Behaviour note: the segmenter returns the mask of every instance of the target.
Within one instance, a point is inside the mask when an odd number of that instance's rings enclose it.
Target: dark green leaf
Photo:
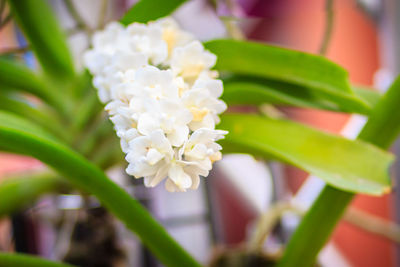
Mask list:
[[[221,141],[226,152],[242,152],[265,157],[271,157],[293,165],[319,177],[332,186],[348,191],[376,195],[381,195],[390,189],[389,167],[393,159],[392,155],[364,142],[358,141],[353,141],[337,136],[321,132],[303,125],[286,120],[278,120],[252,115],[227,114],[222,116],[220,128],[230,131],[225,140]]]
[[[6,151],[22,154],[35,157],[56,170],[74,184],[96,196],[108,209],[112,213],[125,223],[127,227],[138,235],[146,246],[159,258],[159,260],[167,266],[200,266],[197,262],[171,238],[163,227],[153,219],[146,209],[141,206],[139,202],[130,197],[127,193],[113,182],[98,168],[83,157],[62,144],[50,138],[44,133],[27,121],[14,115],[5,113],[0,111],[0,148]]]
[[[170,14],[177,8],[182,4],[188,0],[167,0],[169,1],[161,0],[140,0],[139,2],[129,9],[121,19],[120,22],[125,25],[128,25],[134,22],[140,22],[144,23],[153,20],[166,16]]]

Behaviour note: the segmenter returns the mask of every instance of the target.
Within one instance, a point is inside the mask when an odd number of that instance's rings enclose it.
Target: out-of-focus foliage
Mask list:
[[[35,71],[8,59],[0,58],[0,148],[6,151],[35,157],[56,171],[56,176],[71,182],[72,185],[94,195],[117,217],[139,236],[145,245],[167,266],[199,266],[197,262],[173,240],[139,203],[113,182],[104,174],[105,169],[122,160],[121,152],[113,130],[103,113],[87,73],[76,73],[70,52],[63,33],[52,10],[45,0],[8,0],[11,11],[40,64],[41,70]],[[349,85],[347,72],[339,66],[320,56],[252,42],[227,40],[213,40],[204,45],[219,57],[215,69],[221,71],[225,81],[224,99],[230,104],[260,105],[266,103],[371,115],[370,121],[359,138],[385,148],[394,140],[400,128],[397,106],[399,99],[399,79],[395,82],[388,94],[382,97],[375,93]],[[231,132],[223,142],[225,151],[244,152],[267,158],[271,157],[296,166],[317,175],[336,187],[350,191],[372,194],[382,194],[390,188],[388,169],[393,156],[373,146],[360,141],[353,141],[321,132],[287,120],[279,120],[253,115],[223,115],[221,127]],[[46,176],[17,181],[0,185],[0,214],[10,213],[44,193],[58,189],[59,180]],[[120,19],[125,26],[133,22],[145,22],[168,15],[186,1],[182,0],[141,0]],[[349,197],[345,194],[334,207],[337,212],[330,217],[332,221],[321,228],[321,238],[314,245],[310,253],[302,251],[299,255],[307,255],[311,261],[329,234]],[[58,266],[62,265],[24,256],[0,254],[0,262],[30,266]],[[308,247],[299,241],[294,240],[295,249]],[[314,218],[304,233],[315,227]],[[339,196],[340,190],[334,189],[333,195]],[[4,200],[10,205],[1,206]],[[324,203],[325,207],[329,210],[329,204]],[[334,199],[331,194],[327,199]]]

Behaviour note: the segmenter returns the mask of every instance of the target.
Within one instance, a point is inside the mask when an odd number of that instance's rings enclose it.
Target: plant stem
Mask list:
[[[78,28],[83,30],[87,32],[88,32],[92,31],[90,29],[83,19],[79,13],[76,9],[74,5],[71,0],[65,0],[63,1],[70,15],[75,21]]]
[[[319,49],[319,54],[324,55],[325,55],[331,38],[333,26],[334,17],[333,6],[333,0],[326,0],[325,7],[326,12],[325,29],[324,34],[321,45]]]
[[[1,50],[0,53],[1,55],[14,54],[25,53],[31,50],[29,46],[27,46],[23,47],[8,48]]]
[[[290,240],[283,256],[277,266],[282,267],[296,266],[299,267],[305,266],[309,267],[314,263],[318,253],[329,238],[331,234],[346,208],[353,198],[355,194],[342,191],[326,185],[323,190],[303,219]],[[387,92],[376,105],[371,114],[366,124],[357,138],[368,142],[386,150],[391,145],[397,136],[400,130],[400,114],[397,109],[400,102],[400,75],[394,82]]]
[[[330,186],[325,186],[325,187],[309,211],[304,217],[300,224],[291,238],[288,244],[281,260],[278,264],[279,267],[285,266],[295,266],[299,267],[304,266],[312,266],[318,253],[328,239],[333,230],[346,208],[353,198],[355,194],[342,191]]]
[[[343,219],[348,222],[358,227],[363,230],[381,236],[379,237],[384,237],[393,242],[400,243],[400,226],[394,222],[379,217],[368,213],[359,209],[354,208],[350,207],[344,215]]]
[[[105,23],[106,16],[107,14],[108,0],[102,0],[101,2],[101,6],[99,14],[98,22],[97,23],[97,27],[98,29],[102,29],[104,27]]]

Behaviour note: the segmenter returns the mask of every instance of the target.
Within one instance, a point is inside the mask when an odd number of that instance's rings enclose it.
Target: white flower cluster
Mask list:
[[[165,186],[168,191],[184,191],[198,188],[200,176],[207,176],[212,167],[213,162],[221,159],[221,146],[214,142],[224,137],[227,131],[215,130],[215,126],[219,121],[218,115],[226,109],[226,104],[218,99],[223,91],[222,82],[216,78],[218,73],[209,69],[216,63],[216,56],[204,49],[203,45],[188,33],[180,29],[175,21],[169,17],[146,24],[134,23],[126,27],[116,22],[111,23],[102,31],[96,33],[93,37],[93,48],[85,53],[84,58],[85,64],[94,76],[93,82],[98,91],[98,96],[103,103],[107,103],[105,108],[110,115],[128,162],[127,173],[137,178],[144,177],[145,186],[154,187],[166,178]]]

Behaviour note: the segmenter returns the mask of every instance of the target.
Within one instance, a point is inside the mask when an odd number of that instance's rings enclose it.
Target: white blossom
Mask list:
[[[117,134],[121,141],[121,147],[126,156],[127,165],[126,172],[136,178],[144,177],[144,184],[149,187],[153,187],[163,181],[167,190],[172,192],[198,188],[201,176],[207,176],[214,162],[221,159],[221,146],[215,142],[224,137],[227,132],[215,129],[220,114],[227,108],[225,103],[219,99],[223,90],[222,82],[216,78],[219,74],[211,69],[216,61],[216,56],[204,49],[203,45],[190,34],[180,29],[177,23],[172,18],[164,18],[147,24],[134,23],[125,28],[117,22],[110,23],[103,31],[95,33],[92,41],[93,47],[84,54],[84,62],[94,77],[92,82],[98,91],[99,99],[106,104],[105,109],[109,114]]]
[[[171,68],[175,74],[181,76],[186,80],[190,82],[195,80],[200,74],[209,72],[210,68],[215,65],[216,61],[216,56],[213,54],[205,50],[202,44],[198,41],[194,41],[184,46],[175,48],[172,53],[171,64]]]

